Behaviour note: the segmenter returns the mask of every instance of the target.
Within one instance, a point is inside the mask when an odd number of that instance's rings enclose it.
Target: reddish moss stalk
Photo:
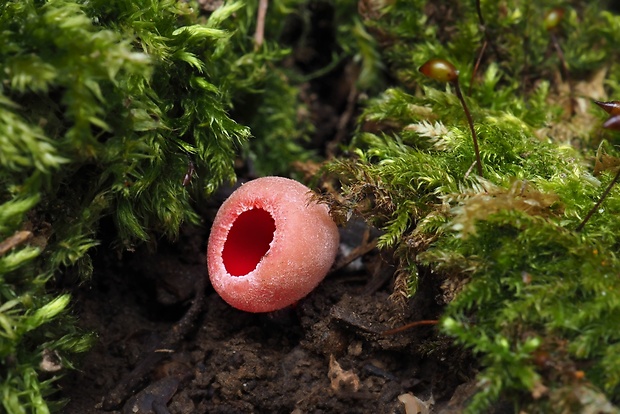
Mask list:
[[[476,161],[477,172],[480,177],[483,177],[482,163],[478,144],[477,135],[473,123],[473,119],[469,110],[467,106],[464,98],[457,78],[454,82],[456,94],[460,101],[462,105],[468,121],[469,127],[471,131],[474,148],[475,153]]]
[[[475,154],[476,160],[477,173],[481,177],[483,177],[483,171],[476,131],[475,130],[471,114],[467,106],[459,84],[459,71],[449,62],[443,59],[430,59],[422,65],[419,69],[421,73],[428,77],[439,81],[452,83],[455,87],[456,94],[461,103],[467,119],[469,127],[471,131]]]
[[[410,329],[418,326],[433,325],[437,325],[439,321],[437,320],[421,320],[406,324],[402,326],[387,330],[381,332],[380,334],[383,336],[388,336],[400,333]]]
[[[589,220],[599,208],[602,203],[608,195],[613,187],[620,178],[620,167],[618,171],[597,202],[592,209],[588,212],[586,216],[580,224],[576,227],[575,231],[580,232]]]

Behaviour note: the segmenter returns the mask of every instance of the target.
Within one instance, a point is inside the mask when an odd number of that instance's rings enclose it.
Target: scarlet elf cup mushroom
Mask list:
[[[297,181],[280,177],[264,177],[246,183],[238,189],[222,204],[213,223],[207,249],[207,264],[211,283],[218,294],[233,307],[250,312],[268,312],[283,308],[296,302],[308,294],[323,280],[334,261],[339,246],[339,235],[337,227],[329,215],[327,206],[311,201],[311,190]]]

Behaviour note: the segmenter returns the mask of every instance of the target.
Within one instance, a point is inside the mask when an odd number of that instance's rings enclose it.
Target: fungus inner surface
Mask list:
[[[262,258],[268,251],[276,229],[275,222],[270,213],[263,209],[259,208],[254,208],[240,214],[234,222],[229,232],[223,248],[222,257],[224,265],[228,273],[234,276],[240,276],[245,275],[254,270]]]

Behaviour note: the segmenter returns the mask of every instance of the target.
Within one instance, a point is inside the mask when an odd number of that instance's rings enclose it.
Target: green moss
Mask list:
[[[448,301],[441,319],[441,330],[479,356],[478,391],[468,406],[469,412],[483,412],[501,398],[528,412],[618,411],[620,387],[616,348],[620,342],[617,331],[620,315],[618,214],[620,206],[620,189],[615,187],[582,232],[575,231],[615,174],[615,167],[595,177],[591,161],[602,136],[614,143],[618,136],[600,130],[604,114],[594,109],[570,111],[570,99],[583,99],[581,104],[591,104],[581,91],[602,90],[604,84],[593,81],[592,75],[610,67],[605,86],[613,93],[618,93],[616,60],[619,17],[603,10],[600,3],[573,2],[564,6],[566,13],[557,34],[568,67],[571,87],[562,79],[561,62],[540,19],[556,3],[520,1],[507,3],[481,2],[490,40],[472,83],[473,63],[486,37],[480,28],[474,2],[447,4],[396,1],[388,3],[380,16],[365,23],[384,43],[387,66],[401,84],[368,101],[350,149],[356,156],[331,162],[327,169],[340,178],[344,201],[328,200],[336,216],[343,220],[356,213],[382,230],[379,247],[393,247],[409,280],[396,286],[416,287],[419,266],[428,266]],[[451,88],[423,77],[417,70],[428,58],[446,58],[460,70],[460,80],[473,115],[484,167],[484,180],[475,174],[473,146],[465,115]],[[589,88],[574,92],[580,82],[589,82]],[[615,153],[611,145],[604,144],[608,152]]]
[[[0,6],[0,223],[0,241],[7,243],[0,256],[0,399],[4,411],[13,413],[48,412],[47,399],[55,376],[42,382],[39,365],[47,351],[57,353],[65,366],[70,366],[70,354],[84,351],[91,337],[76,331],[67,315],[68,295],[46,289],[46,283],[62,272],[73,272],[87,278],[93,270],[87,252],[98,244],[96,234],[101,217],[110,216],[116,225],[117,244],[124,249],[163,234],[174,239],[182,223],[200,221],[191,204],[212,194],[222,183],[235,181],[234,161],[241,149],[249,147],[250,129],[231,118],[232,104],[241,95],[261,94],[261,87],[272,87],[277,78],[268,75],[269,68],[288,53],[274,43],[255,49],[253,39],[256,5],[232,0],[209,14],[201,12],[197,4],[177,0],[101,1],[50,0],[46,1],[4,1]],[[285,132],[293,127],[288,120],[279,120],[282,131],[259,142],[252,151],[262,155],[269,140],[277,148],[293,147],[292,154],[302,155]],[[293,2],[281,1],[273,3],[271,18],[288,12]],[[275,18],[267,28],[269,35],[276,37],[282,21]],[[195,165],[196,172],[186,186],[182,185],[191,162]],[[10,237],[18,231],[31,238],[17,242]],[[262,110],[273,110],[275,89]],[[288,89],[289,102],[294,100],[295,92]],[[291,88],[283,82],[279,89]]]

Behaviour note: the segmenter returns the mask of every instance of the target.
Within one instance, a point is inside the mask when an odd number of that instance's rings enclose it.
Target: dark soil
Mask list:
[[[99,334],[96,344],[80,364],[80,369],[62,379],[63,397],[71,400],[63,411],[68,414],[108,412],[111,393],[118,384],[127,384],[127,378],[144,360],[151,361],[133,393],[123,385],[126,395],[112,413],[397,413],[405,411],[397,396],[408,392],[425,401],[431,399],[442,408],[469,372],[466,356],[450,345],[450,340],[438,336],[433,326],[421,326],[387,337],[378,333],[407,321],[433,318],[440,308],[435,303],[436,289],[430,275],[423,278],[419,294],[408,303],[404,311],[388,298],[392,288],[392,265],[374,250],[347,267],[329,275],[317,289],[293,308],[267,314],[250,314],[236,310],[222,301],[209,285],[205,292],[194,292],[192,288],[208,278],[204,258],[208,230],[188,227],[176,244],[160,244],[156,254],[143,249],[119,260],[114,250],[99,252],[93,282],[75,293],[75,313],[79,315],[81,327]],[[202,296],[204,307],[186,334],[170,347],[161,346],[178,332],[172,329],[189,308],[195,293]],[[342,233],[344,245],[359,238],[359,232],[350,229]]]

